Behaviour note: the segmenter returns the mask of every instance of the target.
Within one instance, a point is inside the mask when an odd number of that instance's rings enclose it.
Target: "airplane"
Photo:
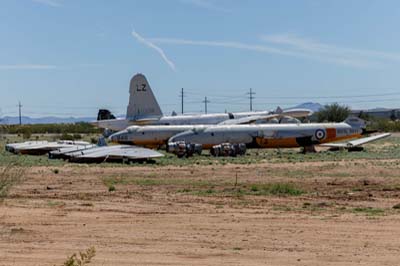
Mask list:
[[[356,117],[350,117],[340,123],[279,124],[273,125],[269,124],[255,125],[245,125],[217,126],[207,127],[203,130],[191,130],[180,133],[169,139],[169,146],[175,142],[183,141],[187,143],[201,144],[203,149],[211,149],[215,146],[223,143],[240,144],[244,144],[249,148],[290,148],[303,147],[304,151],[314,151],[314,145],[320,145],[325,147],[342,148],[352,151],[361,150],[360,146],[367,143],[390,136],[390,133],[385,133],[369,137],[361,138],[367,133],[365,121]],[[336,143],[340,141],[346,140],[358,138],[358,140]]]
[[[370,137],[360,138],[367,133],[364,120],[354,117],[350,117],[340,123],[272,124],[232,125],[189,125],[167,126],[163,125],[155,126],[132,126],[109,137],[110,141],[125,144],[129,144],[138,145],[150,148],[159,148],[166,145],[167,150],[171,147],[176,147],[178,143],[188,143],[201,145],[203,149],[211,149],[216,145],[225,143],[236,144],[244,144],[249,148],[287,148],[304,147],[304,150],[312,151],[315,145],[322,145],[327,147],[340,148],[344,148],[350,150],[356,150],[363,144],[390,136],[389,133],[382,134]],[[357,140],[341,143],[336,143],[337,141],[350,140],[348,139],[361,138]]]
[[[295,108],[287,110],[282,110],[279,106],[275,112],[266,111],[227,113],[197,114],[187,115],[176,115],[164,116],[145,75],[138,73],[131,78],[129,90],[130,94],[127,110],[126,118],[116,118],[109,110],[103,109],[99,109],[97,120],[91,123],[95,126],[113,131],[120,131],[132,125],[201,125],[225,123],[228,124],[241,124],[254,122],[255,120],[264,121],[275,118],[280,118],[287,116],[295,118],[306,117],[311,115],[312,111],[308,109]],[[270,116],[273,114],[277,114],[277,116]]]

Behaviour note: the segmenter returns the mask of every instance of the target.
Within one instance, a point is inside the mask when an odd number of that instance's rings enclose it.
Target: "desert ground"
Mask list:
[[[399,265],[400,254],[400,135],[367,146],[365,152],[355,153],[322,151],[318,154],[303,156],[297,150],[283,151],[252,151],[246,157],[214,159],[209,156],[180,160],[170,157],[154,164],[132,165],[109,164],[101,165],[71,164],[63,161],[49,162],[46,157],[23,159],[3,152],[1,167],[6,168],[6,162],[23,162],[13,170],[19,171],[21,178],[3,198],[0,204],[0,265],[61,265],[74,253],[94,247],[97,252],[89,265]]]

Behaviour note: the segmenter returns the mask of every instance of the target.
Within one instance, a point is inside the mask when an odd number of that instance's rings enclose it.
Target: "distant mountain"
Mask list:
[[[94,117],[66,117],[68,118],[62,117],[55,117],[51,116],[47,117],[33,118],[25,116],[23,116],[21,120],[22,120],[22,124],[57,124],[66,123],[64,124],[71,123],[84,122],[88,122],[96,120],[96,118]],[[9,124],[7,125],[19,124],[19,117],[10,116],[7,116],[0,118],[0,124]]]
[[[398,108],[390,108],[378,107],[376,108],[363,110],[361,111],[374,112],[382,112],[396,110],[400,109]],[[360,111],[362,110],[357,110]]]
[[[317,112],[318,111],[322,108],[323,108],[323,105],[319,104],[321,103],[305,102],[307,103],[303,103],[293,107],[291,108],[300,108],[309,109],[313,111],[313,112]]]

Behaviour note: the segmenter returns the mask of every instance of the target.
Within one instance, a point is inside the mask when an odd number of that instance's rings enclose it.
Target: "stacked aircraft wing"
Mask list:
[[[56,142],[40,141],[31,141],[20,143],[15,143],[7,144],[5,147],[6,150],[13,153],[18,154],[41,155],[48,153],[48,152],[62,148],[84,148],[88,145],[90,145],[90,143],[82,141],[77,141],[61,140]]]
[[[30,141],[28,142],[7,144],[5,148],[8,151],[17,154],[42,155],[48,153],[50,159],[65,159],[74,162],[102,162],[106,161],[111,162],[120,161],[118,162],[140,161],[138,162],[149,160],[156,158],[163,157],[164,155],[156,151],[140,147],[127,145],[100,146],[81,141],[59,141],[55,142],[41,141]]]
[[[162,157],[165,155],[153,150],[135,146],[125,145],[114,145],[112,146],[98,146],[80,150],[63,150],[50,152],[49,155],[50,158],[61,158],[69,160],[71,162],[112,162],[119,161],[123,162],[136,161],[144,161]]]

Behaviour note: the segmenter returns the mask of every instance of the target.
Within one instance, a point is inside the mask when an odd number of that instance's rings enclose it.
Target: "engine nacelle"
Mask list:
[[[167,151],[177,155],[178,159],[179,158],[185,157],[183,156],[189,157],[193,156],[195,153],[199,155],[201,155],[202,151],[202,145],[200,144],[187,143],[184,141],[179,141],[175,142],[171,142],[169,144],[168,142]]]
[[[216,157],[223,156],[227,157],[228,156],[235,157],[238,155],[245,155],[246,151],[246,145],[243,143],[235,144],[227,143],[223,143],[218,145],[214,145],[210,150],[211,155],[215,156]]]

